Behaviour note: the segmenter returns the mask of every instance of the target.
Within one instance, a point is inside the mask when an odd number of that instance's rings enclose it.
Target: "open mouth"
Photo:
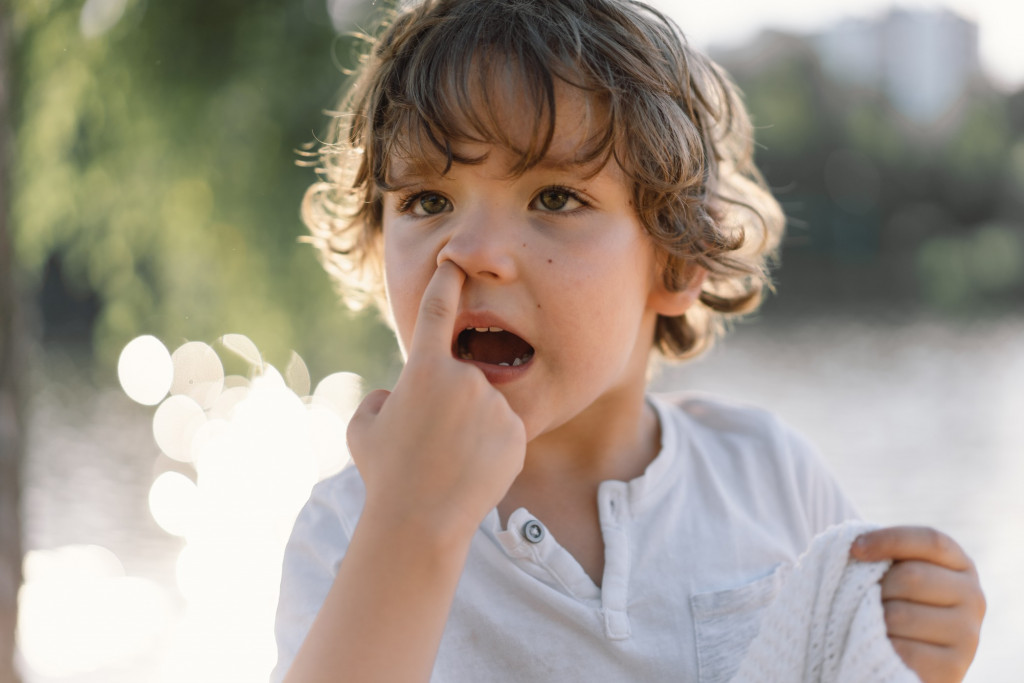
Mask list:
[[[517,367],[528,362],[534,355],[533,347],[517,335],[497,327],[471,327],[462,331],[458,336],[456,342],[456,353],[460,359],[501,366]]]

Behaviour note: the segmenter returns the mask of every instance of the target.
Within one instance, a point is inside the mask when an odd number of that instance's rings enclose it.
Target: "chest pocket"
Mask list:
[[[770,574],[747,584],[727,590],[693,594],[690,599],[695,625],[699,683],[727,683],[737,672],[744,656],[757,633],[764,610],[773,601],[780,589],[783,579],[783,571],[778,564]]]

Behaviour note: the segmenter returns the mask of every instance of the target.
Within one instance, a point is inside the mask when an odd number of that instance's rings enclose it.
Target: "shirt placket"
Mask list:
[[[600,485],[598,493],[598,504],[602,533],[605,546],[605,566],[602,579],[601,600],[606,635],[609,639],[622,640],[630,637],[631,629],[627,606],[630,568],[630,558],[628,533],[627,486],[624,482],[608,481]]]

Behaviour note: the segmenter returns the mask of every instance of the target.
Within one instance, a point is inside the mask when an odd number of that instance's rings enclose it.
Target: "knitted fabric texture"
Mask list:
[[[764,614],[758,632],[731,683],[920,683],[919,678],[905,666],[887,639],[879,581],[892,563],[886,562],[865,563],[849,560],[850,546],[857,536],[876,527],[860,522],[848,522],[829,529],[817,536],[786,578],[777,598]]]

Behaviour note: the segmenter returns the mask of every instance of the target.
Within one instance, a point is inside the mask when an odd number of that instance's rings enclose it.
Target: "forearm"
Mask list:
[[[385,516],[366,511],[354,531],[351,543],[332,587],[286,678],[289,683],[329,681],[425,681],[429,679],[456,587],[464,565],[471,537],[463,533],[443,533],[427,526],[422,518],[393,523]]]
[[[347,432],[349,449],[366,487],[366,503],[336,578],[287,676],[289,683],[323,681],[427,681],[430,677],[451,604],[473,536],[482,518],[500,501],[524,465],[526,434],[524,423],[479,368],[453,358],[452,339],[465,273],[451,261],[440,263],[424,291],[407,362],[392,392],[376,391],[367,395],[351,418]]]

